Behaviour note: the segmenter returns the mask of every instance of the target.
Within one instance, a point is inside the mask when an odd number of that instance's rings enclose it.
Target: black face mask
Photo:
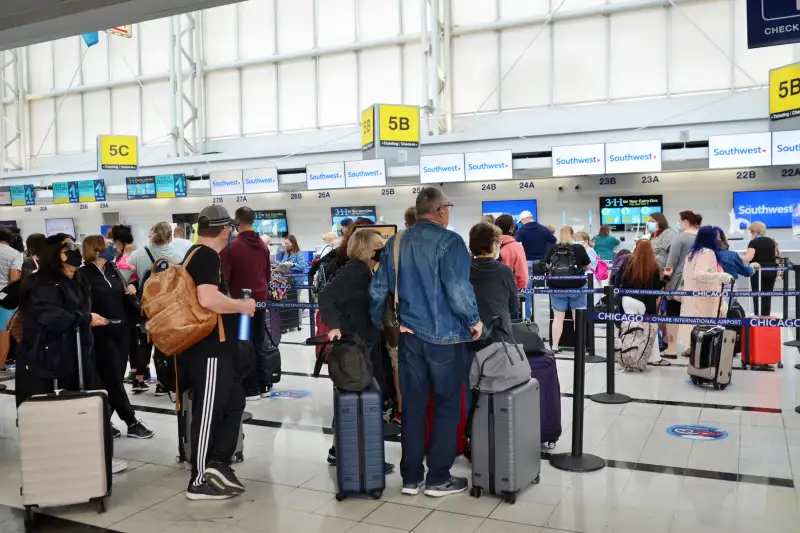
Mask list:
[[[372,257],[372,260],[376,262],[380,262],[380,258],[383,250],[383,248],[378,249],[374,250],[374,253]]]
[[[69,243],[65,245],[64,250],[66,257],[65,263],[76,268],[81,266],[83,260],[80,248],[73,243]]]

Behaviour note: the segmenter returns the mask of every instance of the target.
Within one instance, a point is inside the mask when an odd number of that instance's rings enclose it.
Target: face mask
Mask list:
[[[654,222],[649,222],[648,221],[647,226],[648,231],[652,232],[656,231],[657,227],[657,224]]]
[[[374,253],[372,257],[372,260],[376,262],[380,262],[380,258],[382,254],[383,248],[379,248],[379,249],[374,250]]]
[[[69,265],[77,268],[81,266],[83,260],[80,249],[78,246],[72,243],[69,243],[64,251],[66,255],[66,259],[65,263]]]
[[[499,260],[500,256],[500,246],[496,246],[496,251],[494,257],[495,260]]]
[[[101,251],[98,255],[100,258],[110,262],[110,261],[114,261],[115,257],[115,255],[114,248],[108,247]]]
[[[675,226],[677,232],[681,232],[683,231],[682,229],[680,219]]]
[[[579,245],[583,245],[582,241],[576,240],[575,241],[574,239],[573,244]]]

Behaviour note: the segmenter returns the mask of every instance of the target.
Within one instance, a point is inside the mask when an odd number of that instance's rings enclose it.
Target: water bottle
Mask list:
[[[251,317],[246,314],[241,314],[239,319],[238,338],[241,341],[250,341],[250,333]],[[250,299],[253,292],[249,289],[241,289],[241,299]]]

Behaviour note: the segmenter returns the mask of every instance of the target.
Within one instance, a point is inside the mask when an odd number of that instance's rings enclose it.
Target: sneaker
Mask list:
[[[135,372],[129,372],[125,378],[123,379],[123,383],[128,384],[133,384],[136,380],[136,376]]]
[[[261,395],[259,394],[254,394],[246,397],[246,401],[258,401],[261,399]]]
[[[113,424],[111,424],[111,432],[112,438],[117,438],[121,437],[121,431]]]
[[[206,479],[202,484],[198,485],[190,484],[185,494],[188,499],[193,501],[204,500],[221,500],[233,498],[240,493],[235,491],[230,487],[224,486],[220,486],[210,480]]]
[[[145,425],[141,420],[136,423],[128,427],[127,436],[128,438],[145,439],[149,439],[154,436],[154,432],[145,426]]]
[[[420,482],[404,483],[401,492],[405,495],[410,495],[414,496],[418,494],[420,489],[424,484],[424,482]]]
[[[385,462],[384,463],[384,471],[385,475],[389,475],[395,471],[395,465],[391,463]]]
[[[149,385],[142,381],[135,381],[132,386],[132,392],[135,394],[140,394],[145,392],[149,390]]]
[[[207,482],[210,482],[216,485],[220,485],[233,490],[238,494],[244,492],[246,489],[242,483],[236,476],[234,471],[229,465],[222,463],[211,463],[205,473],[205,478]]]
[[[161,383],[157,383],[156,386],[155,393],[154,391],[154,396],[159,397],[164,396],[169,394],[169,391],[165,388],[163,387]]]
[[[266,399],[270,398],[270,392],[268,391],[266,392],[264,392],[260,393],[260,396],[262,399]]]
[[[9,379],[14,377],[15,375],[15,370],[8,367],[4,368],[6,369],[0,370],[0,379]]]
[[[448,480],[440,484],[434,485],[426,484],[424,494],[433,497],[441,497],[466,491],[468,488],[468,480],[465,478],[451,476]]]
[[[337,461],[336,451],[335,447],[331,447],[328,452],[327,461],[329,465],[336,465]]]
[[[128,466],[128,462],[124,460],[120,459],[112,458],[111,465],[112,474],[117,474],[127,470]]]

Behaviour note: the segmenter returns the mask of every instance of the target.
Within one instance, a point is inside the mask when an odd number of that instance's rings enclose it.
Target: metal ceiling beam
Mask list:
[[[6,167],[11,170],[24,170],[27,162],[24,129],[26,100],[23,79],[23,71],[21,57],[23,52],[22,48],[4,51],[0,51],[0,148],[0,177]]]

